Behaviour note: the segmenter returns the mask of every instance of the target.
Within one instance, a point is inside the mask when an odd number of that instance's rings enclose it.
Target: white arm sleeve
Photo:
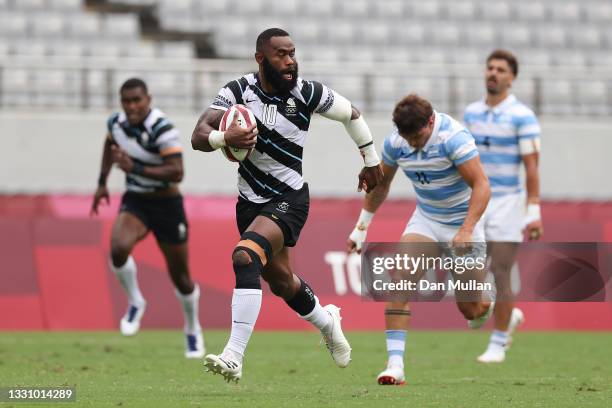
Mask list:
[[[521,155],[527,155],[540,152],[540,137],[535,137],[533,138],[523,138],[519,139],[519,148]]]
[[[372,136],[369,127],[361,114],[357,119],[351,120],[352,114],[352,106],[349,100],[332,90],[333,94],[333,102],[329,109],[320,113],[323,117],[343,123],[347,132],[358,147],[364,159],[365,167],[371,167],[376,166],[381,162],[375,149]]]

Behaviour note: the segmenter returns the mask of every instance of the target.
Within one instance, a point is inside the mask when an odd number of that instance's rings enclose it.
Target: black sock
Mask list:
[[[289,306],[301,316],[305,316],[312,312],[316,306],[316,302],[314,294],[312,290],[306,282],[299,277],[301,283],[299,289],[295,295],[292,299],[286,302]]]

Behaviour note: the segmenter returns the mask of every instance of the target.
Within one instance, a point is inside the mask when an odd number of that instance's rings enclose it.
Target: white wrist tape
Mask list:
[[[347,131],[353,140],[357,145],[364,159],[365,166],[370,167],[377,166],[380,162],[380,160],[373,143],[373,139],[370,130],[361,114],[357,119],[349,121],[349,123],[345,125]]]
[[[525,219],[526,224],[528,224],[534,221],[540,220],[541,218],[541,208],[539,204],[535,203],[529,203],[527,206],[527,213]]]
[[[360,214],[356,227],[360,229],[367,229],[372,220],[375,214],[364,209],[362,209],[360,213]]]
[[[226,146],[225,137],[224,132],[217,130],[212,130],[209,135],[208,140],[209,143],[212,148],[216,150],[222,147]]]
[[[519,139],[519,150],[522,155],[527,155],[540,152],[540,138],[537,137],[532,139]]]
[[[358,251],[361,250],[363,242],[365,241],[367,234],[367,229],[374,215],[375,214],[363,209],[362,209],[357,223],[354,229],[350,234],[349,239],[355,243],[355,247]]]

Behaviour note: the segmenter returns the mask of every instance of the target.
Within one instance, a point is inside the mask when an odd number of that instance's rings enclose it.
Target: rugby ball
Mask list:
[[[248,128],[255,124],[256,120],[254,115],[246,106],[239,104],[232,106],[226,110],[221,120],[219,128],[220,131],[226,131],[231,125],[235,118],[238,125],[242,128]],[[224,146],[221,150],[226,158],[233,162],[240,162],[244,160],[249,156],[253,149],[254,148],[247,149]]]

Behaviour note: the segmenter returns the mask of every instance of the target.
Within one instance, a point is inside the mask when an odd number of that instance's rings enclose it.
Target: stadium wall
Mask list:
[[[107,114],[91,112],[77,113],[18,111],[2,110],[0,114],[0,132],[3,142],[0,163],[0,193],[92,193],[96,183]],[[612,126],[612,120],[607,119],[543,117],[541,121],[543,130],[543,148],[541,162],[542,196],[547,199],[594,200],[612,200],[612,184],[601,181],[609,173],[609,153],[612,149],[609,130]],[[354,146],[341,125],[315,116],[304,153],[304,176],[310,183],[312,196],[339,197],[356,197],[357,175],[361,162]],[[180,131],[185,147],[185,162],[186,176],[181,188],[187,193],[235,195],[236,167],[224,159],[220,153],[204,154],[190,149],[190,136],[198,114],[169,115]],[[366,116],[379,147],[391,127],[390,117],[385,116]],[[414,197],[406,178],[397,176],[390,196],[406,198]],[[123,181],[120,172],[114,171],[110,179],[110,188],[115,191],[121,191]]]
[[[107,267],[111,226],[121,197],[113,195],[110,207],[103,207],[98,218],[89,217],[90,195],[32,195],[26,196],[0,196],[0,330],[56,330],[115,329],[126,305],[125,297],[116,279]],[[346,257],[344,244],[361,206],[360,199],[328,199],[314,198],[309,218],[297,247],[291,251],[294,270],[310,283],[323,303],[333,303],[343,308],[343,323],[347,329],[383,329],[383,304],[365,301],[359,297],[359,256]],[[192,276],[202,287],[200,310],[205,328],[227,328],[230,321],[230,303],[234,280],[230,253],[238,238],[234,218],[234,198],[219,196],[190,196],[186,197],[186,209],[190,222],[190,264]],[[612,241],[612,203],[545,202],[543,206],[546,241]],[[139,278],[148,306],[143,322],[145,328],[181,328],[182,322],[181,311],[165,269],[164,261],[152,237],[148,238],[136,247],[134,255],[139,268]],[[527,316],[525,328],[534,330],[612,330],[612,303],[520,303]],[[370,241],[390,241],[398,237],[415,205],[412,200],[386,201],[372,224],[368,237]],[[465,328],[465,323],[451,302],[414,304],[413,328],[456,329]],[[303,330],[310,327],[264,287],[264,301],[257,329]]]

